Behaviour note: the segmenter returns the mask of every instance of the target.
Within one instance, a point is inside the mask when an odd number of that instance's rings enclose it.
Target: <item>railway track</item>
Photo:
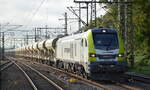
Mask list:
[[[28,80],[34,90],[64,90],[45,76],[33,68],[25,64],[19,62],[15,63],[14,61],[12,62],[23,72],[25,76]]]
[[[137,81],[144,83],[150,84],[150,77],[144,75],[132,73],[130,72],[128,72],[123,75],[124,78],[132,80]]]
[[[49,68],[57,71],[68,75],[78,80],[79,80],[89,83],[89,84],[103,88],[105,90],[116,90],[116,88],[120,88],[118,90],[122,89],[123,90],[139,90],[141,89],[137,88],[127,85],[116,82],[114,82],[114,83],[110,85],[102,84],[102,83],[98,81],[88,80],[80,76],[78,76],[75,74],[67,72],[63,70],[58,69],[47,65],[46,64],[42,64],[46,67],[48,67],[47,70]],[[34,65],[36,65],[35,63]]]
[[[79,80],[81,80],[96,86],[104,88],[105,90],[115,90],[107,85],[104,84],[101,84],[101,82],[98,81],[89,80],[75,74],[74,74],[49,66],[48,66],[49,67],[55,70],[56,70],[61,72],[67,74]],[[139,88],[135,88],[136,87],[128,86],[129,85],[121,84],[122,83],[114,82],[114,84],[112,85],[118,86],[128,90],[141,90]],[[47,65],[46,65],[47,66]]]
[[[115,90],[115,89],[110,87],[110,86],[103,84],[102,84],[99,82],[91,80],[88,80],[80,76],[78,76],[75,74],[67,72],[63,70],[58,69],[44,64],[43,65],[52,69],[60,72],[68,75],[74,78],[88,83],[102,88],[106,90]],[[130,90],[140,90],[140,89],[130,86],[116,82],[113,83],[114,86],[112,87],[120,87],[121,89]]]
[[[6,68],[1,71],[0,84],[1,82],[1,90],[33,90],[30,84],[26,78],[25,76],[24,78],[24,75],[16,65],[11,61],[8,61],[10,62],[4,65],[5,66],[6,65],[7,67],[7,64],[12,63],[12,65],[8,65],[9,68],[6,69]]]
[[[70,73],[66,74],[68,73],[62,70],[60,70],[56,68],[49,66],[43,64],[43,66],[45,66],[49,68],[47,69],[51,68],[50,69],[57,71],[55,72],[60,72],[68,75],[76,79],[80,80],[89,84],[103,88],[102,90],[104,89],[105,90],[112,90],[112,89],[107,87],[104,85],[99,84],[95,82],[93,82],[89,80],[82,78],[78,76],[77,77],[79,78],[73,77],[77,75],[72,76],[74,75]],[[13,58],[15,61],[20,62],[22,61],[20,60],[18,61],[17,59]],[[34,63],[34,65],[35,65],[35,64]],[[29,65],[28,64],[28,66],[29,66]],[[58,77],[59,77],[59,76],[58,75]]]
[[[91,80],[88,80],[79,76],[76,75],[62,70],[49,66],[47,67],[51,67],[50,68],[55,70],[66,74],[70,76],[75,78],[76,79],[84,81],[88,83],[102,88],[106,90],[112,90],[112,89],[104,85],[98,83]],[[46,64],[45,66],[47,66]]]
[[[10,61],[6,61],[6,62],[0,65],[0,71],[2,71],[6,69],[12,65],[13,63]]]
[[[68,86],[68,85],[64,85],[64,82],[59,79],[59,76],[56,75],[55,74],[56,78],[53,77],[53,76],[50,75],[44,75],[50,78],[52,78],[52,76],[54,81],[56,81],[56,83],[58,83],[59,85],[62,85],[62,87],[64,87],[65,88],[65,90],[72,90],[72,88],[70,89],[70,87],[68,88],[66,86]],[[39,68],[35,67],[36,65],[35,64],[36,62],[35,63],[32,63],[32,65],[29,64],[27,64],[27,66],[35,68],[40,72],[44,73],[44,71],[43,70],[41,70],[41,68],[38,67]],[[20,59],[18,60],[14,58],[13,57],[14,61],[20,62],[20,63],[23,62]],[[104,90],[104,89],[96,89],[96,90]],[[68,82],[65,82],[65,84],[68,84]],[[78,90],[78,89],[73,89],[73,90]],[[93,90],[93,89],[88,89],[88,90]],[[45,74],[47,74],[47,70]],[[62,73],[58,75],[62,75]],[[107,90],[111,90],[111,89],[107,89]],[[41,65],[45,67],[44,65]],[[49,68],[46,68],[48,70]],[[30,60],[29,62],[31,62]],[[85,90],[87,90],[86,88]],[[79,89],[82,90],[82,89]],[[24,63],[25,63],[26,61]],[[24,61],[24,60],[23,60]],[[27,61],[28,62],[28,61]],[[63,86],[64,85],[64,86]],[[80,86],[79,86],[80,87]],[[85,87],[86,87],[86,86]],[[94,86],[95,87],[95,86]]]

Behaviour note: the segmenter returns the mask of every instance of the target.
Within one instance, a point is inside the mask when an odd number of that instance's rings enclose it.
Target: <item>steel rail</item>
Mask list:
[[[74,74],[68,72],[55,68],[51,66],[45,65],[44,63],[44,65],[49,67],[53,69],[64,73],[76,78],[80,80],[82,80],[91,84],[94,85],[101,87],[107,90],[112,90],[112,88],[110,88],[97,82],[83,78],[80,76],[78,76]],[[118,86],[128,89],[133,90],[141,90],[138,88],[134,87],[123,84],[117,83],[118,82],[114,83]]]
[[[1,65],[0,66],[0,71],[3,71],[4,70],[13,64],[11,61],[9,61]]]
[[[30,66],[23,63],[21,63],[35,72],[40,76],[46,80],[52,85],[56,88],[58,89],[56,90],[63,90],[63,89],[51,80],[41,73],[35,69],[31,67]]]
[[[131,90],[141,90],[141,89],[127,85],[119,83],[116,82],[115,84],[124,88]]]
[[[148,83],[149,85],[150,81],[150,77],[144,75],[133,73],[125,73],[123,77],[126,78],[130,78],[136,81],[139,81],[144,83]]]
[[[0,67],[10,62],[11,61],[7,61],[4,63],[0,64]]]
[[[13,62],[23,73],[31,85],[34,90],[39,90],[37,88],[31,79],[27,74],[18,64],[13,61]]]
[[[106,86],[99,83],[95,82],[91,80],[86,80],[88,79],[83,78],[80,76],[78,76],[74,74],[68,72],[55,68],[54,67],[43,64],[44,65],[49,67],[60,72],[67,74],[79,80],[81,80],[93,85],[100,87],[106,90],[112,90],[112,89]]]
[[[76,78],[76,79],[84,81],[91,84],[102,88],[106,90],[112,90],[112,88],[110,88],[97,82],[90,80],[84,78],[75,74],[70,73],[56,68],[51,66],[49,66],[45,64],[43,64],[43,65],[51,68],[58,71],[69,75]],[[112,82],[115,82],[115,85],[128,89],[133,90],[141,90],[139,88],[133,87],[128,85],[122,84],[114,81]]]

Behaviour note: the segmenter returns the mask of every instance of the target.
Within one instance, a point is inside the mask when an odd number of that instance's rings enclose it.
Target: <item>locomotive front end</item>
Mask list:
[[[99,77],[107,79],[109,79],[108,75],[109,76],[122,73],[126,71],[127,65],[125,60],[119,60],[119,58],[123,58],[123,54],[119,53],[119,43],[118,36],[116,31],[111,29],[99,28],[101,29],[96,29],[92,30],[91,35],[92,33],[92,37],[90,37],[94,40],[89,40],[91,47],[89,44],[90,49],[89,50],[89,58],[90,62],[89,67],[90,76],[95,78]],[[93,47],[92,45],[93,43]]]

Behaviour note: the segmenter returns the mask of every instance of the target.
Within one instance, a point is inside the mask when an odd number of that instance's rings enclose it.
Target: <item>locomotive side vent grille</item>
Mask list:
[[[96,56],[100,59],[115,59],[116,57],[116,55],[98,55]]]

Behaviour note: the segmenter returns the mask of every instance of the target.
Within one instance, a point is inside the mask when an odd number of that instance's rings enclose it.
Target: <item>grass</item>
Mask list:
[[[0,65],[4,63],[4,61],[2,60],[0,60]]]
[[[148,66],[135,66],[134,68],[130,68],[129,71],[129,72],[133,72],[146,75],[150,76],[150,65]]]
[[[144,49],[139,49],[135,51],[135,63],[134,68],[130,68],[129,71],[129,72],[133,72],[142,74],[150,76],[150,56],[149,52],[148,52]]]
[[[0,60],[0,66],[2,64],[2,60]]]

